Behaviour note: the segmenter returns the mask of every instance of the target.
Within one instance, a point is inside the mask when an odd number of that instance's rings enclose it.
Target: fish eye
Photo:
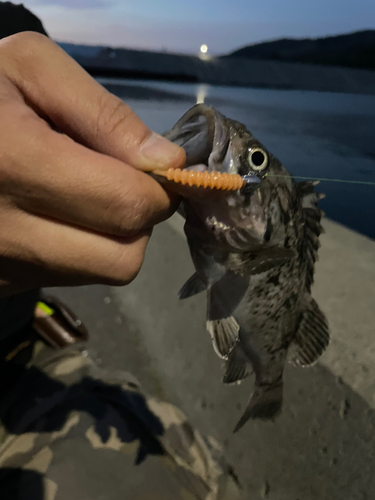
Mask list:
[[[256,171],[260,171],[264,169],[268,164],[268,155],[263,149],[259,148],[254,148],[249,150],[248,160],[251,168]]]

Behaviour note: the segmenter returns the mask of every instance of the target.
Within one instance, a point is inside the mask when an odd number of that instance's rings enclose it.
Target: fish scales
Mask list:
[[[283,397],[283,372],[287,359],[298,366],[309,366],[315,363],[329,344],[329,332],[327,320],[310,294],[319,241],[321,212],[317,204],[322,195],[314,192],[315,183],[296,183],[284,166],[240,123],[226,118],[211,106],[197,105],[188,111],[164,137],[186,149],[186,162],[184,169],[198,172],[234,174],[247,178],[244,187],[235,191],[219,191],[196,186],[184,186],[161,180],[182,196],[183,206],[181,212],[186,217],[185,230],[191,255],[196,271],[180,291],[180,298],[184,299],[203,291],[207,292],[207,329],[211,337],[215,351],[225,362],[224,383],[238,383],[254,372],[255,376],[254,389],[246,409],[235,428],[237,432],[250,418],[273,419],[281,412]]]

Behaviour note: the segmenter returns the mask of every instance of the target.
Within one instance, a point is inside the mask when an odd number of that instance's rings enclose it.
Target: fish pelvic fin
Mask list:
[[[225,301],[221,297],[218,290],[213,288],[208,289],[207,314],[207,318],[206,327],[211,337],[215,352],[222,358],[226,359],[236,346],[239,340],[239,332],[240,328],[238,323],[227,307]]]
[[[233,433],[237,432],[249,419],[272,420],[280,414],[282,409],[283,393],[283,384],[282,380],[279,380],[272,384],[257,384],[253,393],[250,398],[248,405],[244,413],[235,427]]]
[[[188,298],[200,293],[207,289],[207,286],[202,280],[196,272],[186,282],[178,293],[179,298],[180,300]]]
[[[246,378],[252,371],[249,361],[247,357],[241,348],[240,345],[236,345],[228,357],[228,360],[226,364],[226,369],[225,373],[223,377],[223,383],[228,384],[232,384],[240,381]]]
[[[291,357],[290,362],[295,365],[304,367],[313,365],[325,351],[330,341],[330,337],[327,319],[313,298],[306,292],[304,299],[305,306],[299,324],[297,331],[293,339],[289,349]]]

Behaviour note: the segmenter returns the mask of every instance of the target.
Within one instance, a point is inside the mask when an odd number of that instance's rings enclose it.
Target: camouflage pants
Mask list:
[[[22,341],[15,342],[0,354],[0,500],[139,500],[158,499],[162,500],[195,499],[216,500],[240,498],[234,475],[221,456],[220,448],[212,439],[206,440],[190,425],[182,412],[172,405],[147,396],[142,392],[138,382],[129,373],[108,373],[96,366],[83,349],[75,347],[58,351],[50,348],[30,331],[27,335],[23,334]]]

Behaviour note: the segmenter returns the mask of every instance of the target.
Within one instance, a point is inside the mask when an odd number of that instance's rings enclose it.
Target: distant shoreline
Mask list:
[[[179,83],[200,83],[197,78],[193,75],[179,75],[154,73],[145,71],[125,71],[120,68],[103,68],[92,66],[87,65],[82,67],[92,76],[96,78],[102,77],[131,79],[150,80],[154,80],[167,81]]]
[[[222,86],[233,86],[298,90],[306,90],[375,95],[375,70],[336,65],[341,61],[349,66],[361,65],[375,66],[375,29],[366,31],[317,39],[287,39],[272,41],[245,47],[225,56],[215,57],[206,54],[196,55],[187,55],[153,51],[60,43],[58,44],[92,75],[98,77],[132,78],[190,83],[203,83]]]
[[[306,38],[302,39],[290,38],[278,39],[245,46],[236,50],[224,57],[231,57],[244,58],[250,60],[274,61],[322,65],[330,67],[336,66],[346,68],[352,68],[375,71],[375,30],[363,30],[345,34],[315,38]]]
[[[266,61],[251,61],[233,58],[202,61],[198,57],[151,53],[142,52],[141,61],[134,57],[135,51],[130,51],[123,49],[118,49],[119,55],[114,59],[102,57],[90,58],[72,54],[75,59],[91,75],[95,77],[104,77],[170,81],[171,82],[212,84],[210,85],[291,90],[304,90],[371,95],[375,95],[375,72],[348,68],[319,66],[315,65]]]

